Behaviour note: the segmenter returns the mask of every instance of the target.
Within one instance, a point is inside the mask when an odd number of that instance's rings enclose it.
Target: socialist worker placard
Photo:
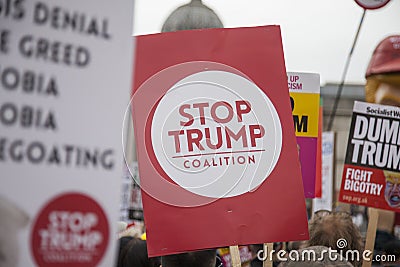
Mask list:
[[[399,134],[400,110],[398,107],[359,102],[355,102],[350,130],[340,193],[340,201],[350,203],[395,211],[399,211],[400,205],[400,156],[399,149],[400,139]]]
[[[147,236],[149,256],[163,255],[201,249],[288,240],[305,240],[308,235],[303,188],[295,138],[279,26],[265,26],[250,28],[196,30],[157,34],[137,37],[136,67],[132,101],[132,107]],[[272,214],[285,214],[285,216],[276,216],[271,220]]]

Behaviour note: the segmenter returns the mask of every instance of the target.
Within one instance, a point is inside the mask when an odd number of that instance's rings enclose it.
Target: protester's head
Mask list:
[[[366,76],[367,82],[365,87],[366,91],[366,100],[373,103],[397,106],[400,106],[400,35],[394,35],[387,37],[380,42],[375,49],[366,72]]]
[[[360,231],[357,226],[353,223],[351,215],[345,212],[340,212],[318,211],[311,220],[309,226],[309,230],[310,238],[308,242],[308,246],[325,246],[338,251],[343,251],[344,255],[349,250],[357,250],[359,255],[362,255],[362,240]],[[347,259],[355,265],[360,264],[352,259]]]
[[[291,241],[287,243],[287,250],[289,251],[293,250],[297,250],[305,247],[305,242],[303,241]]]
[[[161,262],[159,257],[151,258],[148,257],[146,241],[133,237],[120,237],[120,246],[118,258],[118,267],[133,267],[131,266],[140,267],[160,267]]]
[[[289,252],[289,255],[286,261],[281,262],[278,267],[317,267],[331,266],[350,267],[354,266],[348,262],[340,253],[332,251],[328,247],[324,246],[313,246],[305,248],[298,250]]]
[[[204,250],[200,251],[197,251],[179,254],[169,255],[162,257],[162,267],[188,267],[186,266],[195,267],[215,267],[216,261],[216,250]]]

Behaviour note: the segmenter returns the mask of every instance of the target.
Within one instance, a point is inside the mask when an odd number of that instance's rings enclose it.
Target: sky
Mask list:
[[[281,30],[285,61],[287,71],[310,72],[320,73],[321,84],[330,83],[340,83],[349,53],[363,14],[363,9],[353,0],[263,0],[203,0],[203,3],[214,10],[220,18],[226,28],[247,27],[267,25],[279,25]],[[391,0],[386,6],[375,10],[367,10],[351,60],[345,80],[346,84],[365,84],[365,72],[374,49],[379,42],[387,36],[400,33],[400,0]],[[156,33],[160,32],[164,22],[171,12],[180,6],[189,2],[189,0],[135,0],[133,35],[140,35]]]

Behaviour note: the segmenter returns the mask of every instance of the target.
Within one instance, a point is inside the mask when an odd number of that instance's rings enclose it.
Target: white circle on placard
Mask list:
[[[377,9],[382,7],[386,5],[390,0],[355,0],[355,1],[357,4],[365,9]]]
[[[255,190],[272,172],[279,158],[282,146],[282,129],[278,114],[273,104],[261,89],[251,81],[233,73],[222,71],[204,71],[187,76],[171,87],[159,102],[154,114],[151,129],[151,137],[153,149],[158,162],[168,177],[181,187],[193,193],[203,196],[217,198],[233,197]]]

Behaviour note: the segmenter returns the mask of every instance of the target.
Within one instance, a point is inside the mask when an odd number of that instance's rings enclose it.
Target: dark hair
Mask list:
[[[203,250],[201,251],[195,251],[186,253],[162,256],[162,267],[189,267],[187,266],[194,267],[215,267],[216,259],[216,250]]]
[[[389,241],[385,244],[383,249],[386,255],[393,255],[395,256],[397,261],[400,259],[400,240],[396,239],[394,239]]]
[[[160,267],[161,262],[159,257],[150,258],[148,257],[146,241],[137,238],[131,237],[121,237],[119,240],[120,245],[119,250],[118,260],[117,267]]]

